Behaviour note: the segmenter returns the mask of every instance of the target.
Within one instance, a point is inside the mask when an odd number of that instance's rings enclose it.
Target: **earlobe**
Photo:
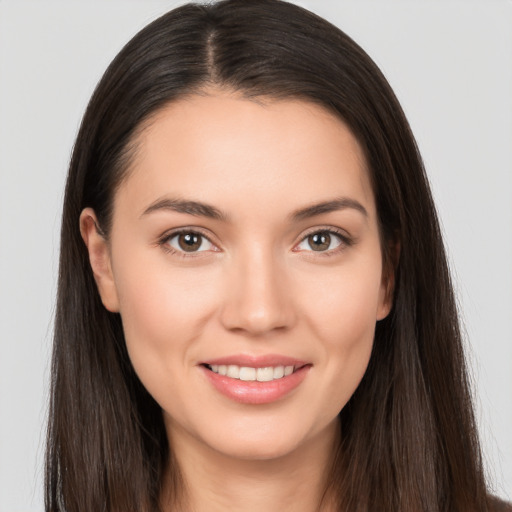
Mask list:
[[[119,308],[118,297],[112,270],[110,250],[106,238],[100,231],[95,213],[92,208],[85,208],[80,215],[80,232],[88,251],[89,259],[93,274],[102,302],[106,309],[112,312],[118,312]]]

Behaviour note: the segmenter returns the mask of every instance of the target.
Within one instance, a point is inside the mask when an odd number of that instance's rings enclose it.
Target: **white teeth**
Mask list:
[[[258,368],[248,367],[242,367],[235,365],[209,365],[210,370],[221,375],[244,381],[252,381],[267,382],[285,377],[291,375],[294,371],[294,366],[282,366]]]
[[[229,378],[239,379],[240,375],[240,367],[235,365],[228,365],[227,367],[227,371],[226,376],[231,377]]]
[[[284,375],[284,366],[277,366],[279,367],[275,367],[273,371],[273,378],[276,379],[282,378]]]
[[[265,382],[273,380],[275,378],[274,373],[274,368],[270,367],[266,367],[264,368],[258,368],[256,372],[256,380],[261,382]]]
[[[239,373],[239,379],[245,381],[252,381],[256,380],[256,370],[255,368],[247,367],[241,367]]]

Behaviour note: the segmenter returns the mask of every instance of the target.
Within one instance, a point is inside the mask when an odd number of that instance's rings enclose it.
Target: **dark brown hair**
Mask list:
[[[138,380],[127,356],[119,314],[109,313],[101,303],[78,227],[82,208],[93,207],[103,233],[109,234],[114,193],[126,173],[138,128],[166,104],[211,85],[239,92],[246,97],[296,98],[318,103],[347,123],[364,150],[374,189],[386,264],[396,266],[394,306],[389,316],[377,324],[373,351],[365,377],[341,414],[342,439],[328,485],[337,498],[340,511],[419,512],[464,512],[489,510],[456,309],[438,220],[420,155],[400,105],[381,72],[364,51],[339,29],[300,7],[277,0],[228,0],[210,5],[187,4],[168,13],[141,30],[114,59],[96,89],[82,121],[71,160],[64,202],[46,465],[46,511],[126,512],[157,511],[164,473],[170,464],[175,496],[180,492],[179,476],[166,437],[160,408]],[[400,243],[399,261],[389,253]]]

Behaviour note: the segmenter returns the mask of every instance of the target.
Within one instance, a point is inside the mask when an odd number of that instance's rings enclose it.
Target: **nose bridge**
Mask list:
[[[277,258],[271,247],[266,247],[259,244],[253,243],[242,248],[233,260],[222,315],[222,320],[225,327],[231,330],[240,330],[252,334],[262,334],[278,329],[290,327],[294,319],[291,297],[286,288],[286,274],[281,261]]]

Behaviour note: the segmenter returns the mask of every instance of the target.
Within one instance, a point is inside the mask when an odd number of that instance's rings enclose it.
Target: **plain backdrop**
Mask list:
[[[475,398],[488,474],[495,494],[512,499],[512,2],[505,0],[377,0],[312,0],[299,2],[339,26],[362,45],[384,71],[406,111],[424,157],[443,224],[465,328],[475,390]],[[105,67],[128,39],[150,21],[178,3],[160,0],[58,1],[0,0],[0,512],[43,511],[42,478],[45,421],[63,183],[72,145],[84,108]]]

